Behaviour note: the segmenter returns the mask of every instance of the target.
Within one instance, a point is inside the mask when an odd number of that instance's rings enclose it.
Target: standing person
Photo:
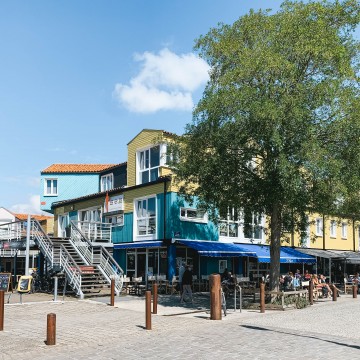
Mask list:
[[[192,286],[192,277],[193,275],[190,267],[188,266],[187,266],[182,278],[182,284],[183,290],[180,302],[183,303],[184,303],[184,299],[187,294],[190,298],[191,303],[193,302],[191,286]]]
[[[184,262],[181,262],[179,269],[179,278],[178,276],[179,282],[179,286],[180,296],[182,295],[183,289],[182,283],[183,275],[186,269],[185,270],[185,266]]]

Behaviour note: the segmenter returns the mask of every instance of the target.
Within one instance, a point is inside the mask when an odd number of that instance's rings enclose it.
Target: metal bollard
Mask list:
[[[157,314],[157,310],[158,296],[158,284],[154,283],[153,286],[153,314]]]
[[[58,301],[57,300],[58,288],[58,278],[56,275],[54,278],[54,302]]]
[[[146,330],[151,330],[151,291],[147,290],[145,293],[145,305],[146,323]]]
[[[358,288],[357,285],[353,285],[352,287],[353,293],[353,298],[357,298],[357,292]]]
[[[47,337],[46,344],[49,345],[55,345],[56,343],[56,314],[52,313],[51,313],[47,315]]]
[[[115,302],[115,280],[113,277],[111,280],[111,293],[110,302],[110,306],[114,306]]]
[[[265,313],[265,283],[261,282],[260,285],[260,313]]]
[[[309,286],[309,301],[310,305],[313,305],[313,283],[310,279]]]
[[[213,320],[220,320],[222,319],[221,308],[221,278],[219,274],[212,274],[209,276],[210,296],[210,319]]]
[[[3,331],[4,327],[4,306],[5,302],[4,300],[5,296],[5,292],[4,290],[0,290],[0,331]]]

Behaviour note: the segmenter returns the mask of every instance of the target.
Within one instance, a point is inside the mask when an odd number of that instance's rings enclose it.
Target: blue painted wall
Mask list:
[[[124,225],[122,226],[116,226],[112,228],[112,241],[114,244],[119,243],[128,242],[132,242],[133,240],[133,213],[127,213],[125,214],[124,215]]]
[[[171,198],[171,202],[170,207],[168,205],[168,235],[172,238],[190,239],[197,240],[205,240],[218,241],[219,239],[218,229],[213,222],[212,223],[209,219],[208,223],[196,223],[196,222],[180,220],[180,207],[192,208],[196,208],[196,203],[190,206],[185,200],[176,193],[170,193]]]
[[[99,192],[99,174],[41,174],[40,189],[40,203],[45,202],[45,205],[40,206],[41,210],[51,212],[51,206],[53,202],[61,201],[75,198]],[[45,179],[49,179],[54,178],[58,179],[58,196],[44,196],[44,185]]]

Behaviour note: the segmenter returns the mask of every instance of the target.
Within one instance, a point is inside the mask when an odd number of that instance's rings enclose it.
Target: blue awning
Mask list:
[[[218,257],[227,257],[250,256],[256,256],[255,252],[250,250],[245,249],[241,246],[236,244],[230,243],[224,243],[216,241],[188,240],[176,240],[175,243],[187,246],[197,251],[201,256]]]
[[[128,243],[122,243],[114,244],[113,248],[116,249],[124,249],[143,248],[152,248],[164,246],[162,241],[153,241],[149,240],[151,241],[132,242]]]
[[[316,258],[310,255],[305,254],[301,252],[290,247],[286,247],[282,246],[280,252],[280,263],[297,263],[316,264]],[[270,263],[270,248],[268,245],[246,244],[239,244],[240,246],[249,251],[255,252],[259,262],[264,263]]]

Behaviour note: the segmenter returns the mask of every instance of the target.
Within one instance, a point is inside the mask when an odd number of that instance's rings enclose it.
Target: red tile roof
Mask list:
[[[43,174],[44,173],[98,173],[122,164],[52,164],[52,165],[40,172]]]
[[[37,219],[35,220],[41,221],[53,218],[53,216],[35,215],[31,215],[31,217]],[[20,214],[14,213],[14,216],[19,220],[27,220],[28,216],[28,214]]]

